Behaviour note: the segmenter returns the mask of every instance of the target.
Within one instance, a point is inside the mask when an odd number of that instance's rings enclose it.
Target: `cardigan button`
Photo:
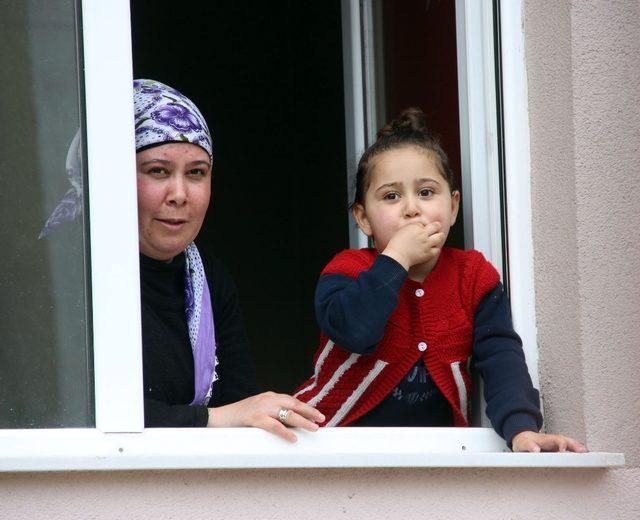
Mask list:
[[[423,352],[427,350],[427,343],[423,342],[420,342],[418,345],[418,347],[419,351]]]
[[[424,296],[425,292],[422,288],[420,288],[415,291],[415,295],[418,297],[420,297]]]

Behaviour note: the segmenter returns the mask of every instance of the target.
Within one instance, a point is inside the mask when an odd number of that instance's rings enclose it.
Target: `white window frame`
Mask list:
[[[91,239],[96,429],[0,430],[0,471],[112,470],[117,469],[311,467],[597,467],[624,465],[624,455],[615,453],[563,454],[507,454],[504,442],[489,428],[328,428],[313,434],[298,431],[299,441],[295,446],[258,429],[143,429],[143,406],[139,286],[131,66],[130,17],[128,0],[82,0],[83,20]],[[512,263],[530,259],[531,239],[530,202],[522,158],[528,158],[528,134],[520,1],[513,1],[503,13],[503,26],[513,29],[503,34],[504,48],[515,49],[505,54],[505,68],[513,69],[506,84],[505,125],[508,129],[507,164],[518,173],[519,182],[513,183],[508,194],[518,201],[518,213],[509,215],[509,230],[518,235]],[[527,320],[533,319],[533,301],[528,292],[533,286],[533,267],[525,261],[517,274],[522,276],[523,284],[512,283],[515,314]],[[360,6],[356,0],[344,3],[351,14]],[[354,133],[351,138],[356,150],[359,137]],[[348,86],[357,98],[356,86]],[[466,24],[479,23],[467,17]]]
[[[144,428],[139,265],[134,122],[132,95],[132,60],[130,6],[127,0],[104,2],[97,0],[82,0],[82,13],[89,197],[92,307],[96,429],[105,432],[141,432]]]
[[[463,193],[466,247],[480,250],[498,270],[503,279],[503,256],[501,203],[500,199],[497,104],[494,80],[496,76],[494,50],[492,0],[456,0],[456,9],[458,33],[458,72],[459,76]],[[505,196],[507,200],[507,229],[510,296],[514,326],[522,338],[524,351],[530,375],[535,387],[539,389],[537,335],[535,321],[535,297],[530,179],[530,160],[528,106],[522,13],[522,3],[518,1],[500,2],[501,47],[505,168]]]

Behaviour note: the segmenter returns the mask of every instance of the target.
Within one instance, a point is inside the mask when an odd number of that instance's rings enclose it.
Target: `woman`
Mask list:
[[[211,136],[202,114],[191,101],[173,88],[152,80],[135,80],[134,91],[141,282],[145,417],[146,426],[197,426],[220,427],[253,426],[262,428],[294,443],[296,437],[285,425],[315,431],[324,418],[320,412],[290,396],[269,392],[257,395],[253,372],[235,288],[230,275],[218,261],[200,252],[194,242],[203,222],[210,198],[213,154]]]

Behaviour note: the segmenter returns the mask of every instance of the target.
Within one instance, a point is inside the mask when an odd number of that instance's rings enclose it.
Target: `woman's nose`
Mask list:
[[[180,206],[184,204],[188,199],[186,182],[184,177],[180,175],[175,175],[170,182],[169,189],[167,195],[167,203]]]

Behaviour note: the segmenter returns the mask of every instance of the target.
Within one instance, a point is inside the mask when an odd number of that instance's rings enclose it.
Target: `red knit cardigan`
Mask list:
[[[451,405],[455,426],[467,426],[469,414],[470,380],[467,364],[471,354],[475,310],[483,297],[495,287],[499,280],[498,272],[479,252],[444,248],[434,269],[421,284],[408,278],[400,289],[398,306],[388,320],[383,337],[372,354],[361,355],[352,353],[334,344],[324,333],[320,334],[320,345],[314,357],[315,368],[313,376],[300,386],[295,396],[319,409],[326,417],[324,426],[346,426],[377,406],[398,384],[416,362],[422,358],[433,380]],[[371,267],[378,253],[372,249],[341,251],[325,268],[321,274],[340,274],[354,278]]]

